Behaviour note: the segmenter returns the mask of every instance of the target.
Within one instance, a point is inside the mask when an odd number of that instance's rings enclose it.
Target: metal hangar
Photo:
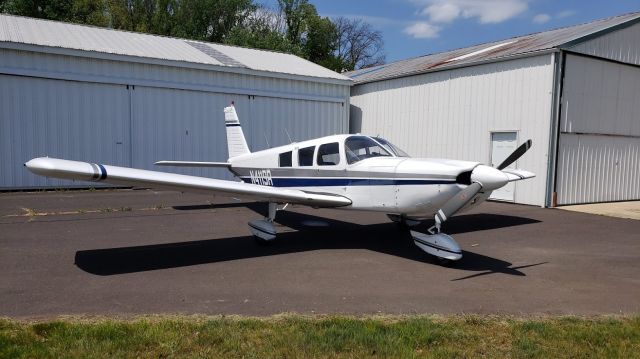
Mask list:
[[[347,132],[351,79],[293,55],[194,41],[0,14],[0,189],[14,189],[77,186],[85,187],[89,184],[38,177],[25,170],[22,164],[33,157],[47,156],[150,169],[156,160],[226,161],[227,155],[223,108],[234,101],[251,149],[255,150],[321,136]],[[228,179],[227,170],[207,168],[166,168],[162,170]]]
[[[495,199],[542,206],[640,199],[640,13],[632,13],[588,23],[410,59],[347,73],[355,82],[351,92],[350,131],[383,135],[416,157],[444,157],[498,163],[519,144],[529,139],[533,139],[533,147],[516,165],[537,173],[537,178],[509,186],[492,194]]]

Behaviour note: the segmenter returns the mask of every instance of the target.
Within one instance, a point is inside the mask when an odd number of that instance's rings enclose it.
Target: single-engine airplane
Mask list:
[[[426,219],[435,218],[435,224],[425,233],[411,231],[415,244],[424,251],[445,261],[454,261],[462,258],[461,248],[452,237],[441,232],[442,224],[456,213],[478,205],[489,197],[492,191],[502,187],[508,183],[534,177],[532,172],[506,168],[524,154],[531,146],[531,139],[525,142],[495,168],[476,162],[441,159],[413,158],[385,139],[357,134],[334,135],[254,152],[249,151],[234,105],[224,108],[229,158],[227,162],[159,161],[156,166],[225,167],[242,181],[232,181],[43,157],[32,159],[24,164],[33,173],[44,176],[85,181],[102,181],[117,185],[138,186],[196,192],[269,202],[267,218],[248,222],[251,231],[257,241],[268,242],[277,238],[273,223],[277,212],[290,204],[304,205],[316,208],[328,208],[380,212],[387,214],[391,220],[407,227],[415,225]]]

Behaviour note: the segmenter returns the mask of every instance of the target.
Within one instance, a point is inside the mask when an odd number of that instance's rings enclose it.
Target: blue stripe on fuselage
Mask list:
[[[271,179],[274,187],[316,187],[339,186],[375,186],[398,185],[423,185],[446,184],[456,184],[455,180],[402,179],[350,178],[279,178],[275,177]],[[251,177],[240,177],[244,182],[251,183]]]

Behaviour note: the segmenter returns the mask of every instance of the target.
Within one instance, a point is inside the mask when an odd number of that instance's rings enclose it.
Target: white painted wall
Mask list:
[[[567,55],[562,101],[560,145],[559,150],[557,186],[558,204],[569,204],[640,199],[640,68],[576,55]]]
[[[533,148],[517,162],[517,167],[536,172],[537,178],[517,183],[515,190],[515,202],[543,206],[545,198],[550,123],[552,103],[553,65],[552,54],[519,59],[358,85],[352,87],[351,108],[351,130],[374,135],[378,134],[392,141],[415,157],[442,157],[485,162],[489,163],[491,146],[490,131],[517,131],[519,144],[531,138],[533,142]]]

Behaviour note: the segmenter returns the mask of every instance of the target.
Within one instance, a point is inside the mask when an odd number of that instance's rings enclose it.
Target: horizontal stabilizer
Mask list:
[[[155,165],[162,166],[190,167],[220,167],[227,168],[231,166],[231,164],[227,162],[213,162],[191,161],[178,161],[165,160],[161,161],[154,162]]]
[[[506,174],[509,182],[517,181],[535,177],[535,174],[531,172],[525,170],[515,169],[503,169],[502,172]]]

